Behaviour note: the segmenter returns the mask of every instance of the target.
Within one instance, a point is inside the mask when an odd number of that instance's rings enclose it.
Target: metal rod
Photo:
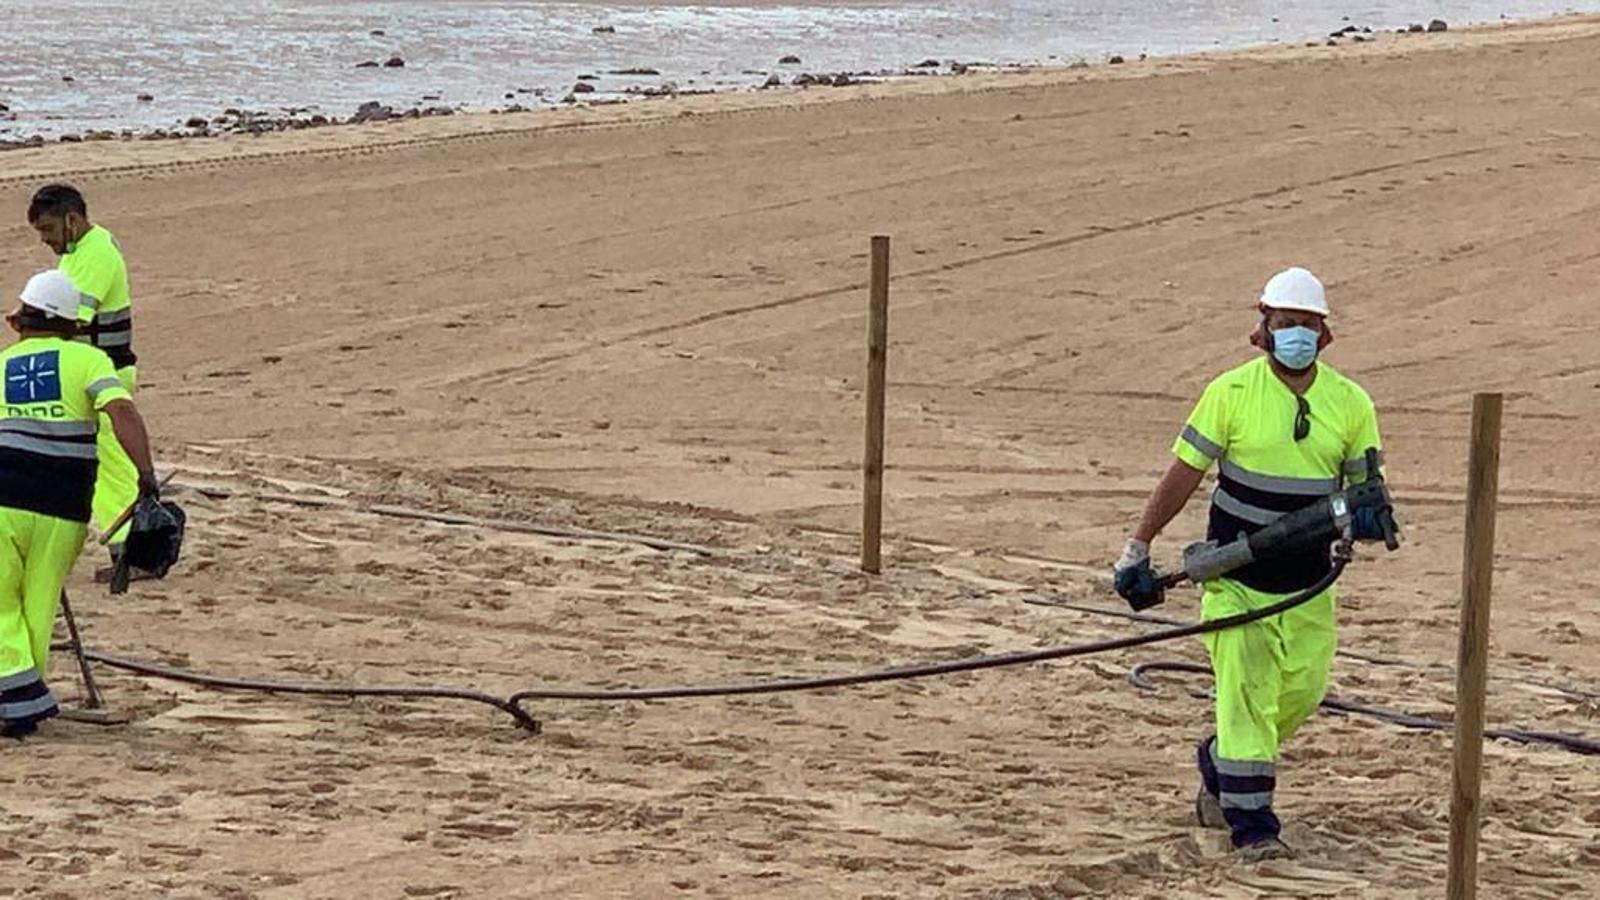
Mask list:
[[[59,604],[61,613],[66,623],[69,636],[69,647],[76,657],[86,694],[85,709],[100,709],[104,704],[88,660],[65,588],[60,594]]]

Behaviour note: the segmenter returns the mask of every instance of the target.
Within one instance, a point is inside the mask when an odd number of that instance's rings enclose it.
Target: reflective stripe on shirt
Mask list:
[[[1339,480],[1332,478],[1305,478],[1269,475],[1255,472],[1244,468],[1224,458],[1220,463],[1219,471],[1221,475],[1246,486],[1260,491],[1301,496],[1324,496],[1338,490]]]

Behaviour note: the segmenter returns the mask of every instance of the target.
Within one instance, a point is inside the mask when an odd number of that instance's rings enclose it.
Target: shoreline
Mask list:
[[[670,105],[669,116],[747,110],[807,103],[944,92],[956,92],[1110,78],[1144,77],[1200,70],[1208,65],[1235,62],[1273,62],[1323,58],[1329,54],[1388,54],[1511,41],[1561,40],[1570,29],[1600,28],[1600,13],[1576,13],[1542,18],[1451,28],[1441,21],[1385,31],[1349,25],[1325,38],[1291,45],[1278,43],[1170,56],[1111,57],[1100,63],[1033,64],[973,63],[930,59],[906,69],[828,73],[796,72],[787,84],[775,74],[761,88],[681,89],[670,83],[648,87],[636,85],[605,93],[574,91],[555,104],[542,101],[542,92],[530,92],[525,106],[518,94],[506,94],[507,106],[478,111],[421,102],[403,109],[373,101],[363,104],[346,117],[314,113],[308,108],[287,108],[275,113],[232,107],[217,114],[191,116],[181,128],[131,129],[90,129],[49,139],[37,134],[24,139],[0,139],[0,158],[12,161],[33,151],[46,155],[54,148],[78,146],[200,145],[266,139],[287,135],[356,130],[372,136],[379,127],[419,132],[416,137],[427,138],[571,127],[575,116],[600,124],[661,119],[661,112],[639,113],[635,108]],[[423,120],[454,120],[457,125],[441,128],[415,126]],[[611,75],[651,74],[653,69],[622,70]],[[595,76],[581,76],[576,86],[592,85]]]

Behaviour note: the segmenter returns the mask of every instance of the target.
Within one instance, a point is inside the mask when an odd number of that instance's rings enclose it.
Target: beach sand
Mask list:
[[[1409,544],[1393,556],[1364,550],[1343,585],[1344,646],[1417,666],[1338,660],[1334,693],[1423,715],[1449,714],[1470,392],[1507,392],[1489,713],[1491,724],[1600,734],[1595,702],[1544,685],[1597,685],[1596,469],[1596,214],[1600,205],[1600,20],[1578,19],[1331,48],[1257,51],[1066,72],[942,79],[832,91],[686,99],[525,117],[477,117],[230,141],[52,147],[0,156],[0,284],[51,263],[21,219],[27,193],[46,177],[70,177],[124,244],[135,280],[143,407],[192,518],[188,557],[169,579],[109,600],[87,579],[100,554],[88,552],[71,589],[94,647],[228,673],[300,679],[476,686],[501,693],[536,684],[660,684],[827,672],[1128,634],[1130,623],[1024,603],[1032,596],[1119,607],[1103,576],[1163,466],[1171,439],[1207,378],[1247,357],[1253,298],[1272,271],[1301,263],[1326,277],[1337,314],[1331,360],[1377,399]],[[1446,866],[1450,739],[1359,718],[1318,717],[1287,747],[1278,802],[1300,859],[1246,867],[1229,861],[1224,836],[1191,827],[1192,747],[1210,713],[1178,680],[1147,696],[1124,680],[1138,660],[1204,658],[1197,641],[1073,662],[813,694],[618,705],[535,703],[546,732],[528,737],[487,707],[227,694],[106,672],[103,684],[126,727],[51,722],[36,740],[0,747],[2,897],[906,896],[1057,897],[1439,896]],[[1482,876],[1487,897],[1565,897],[1600,893],[1600,762],[1552,748],[1487,743]],[[894,235],[885,575],[856,573],[868,234]],[[374,516],[373,503],[654,535],[715,548],[711,555]],[[1199,497],[1156,548],[1167,562],[1203,530]],[[1193,593],[1176,592],[1164,612],[1192,617]],[[70,660],[56,658],[55,686],[74,693]]]

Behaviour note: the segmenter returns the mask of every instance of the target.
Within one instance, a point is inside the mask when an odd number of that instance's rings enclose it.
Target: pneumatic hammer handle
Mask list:
[[[1392,507],[1387,506],[1378,513],[1378,520],[1386,549],[1391,552],[1397,550],[1400,546],[1398,526],[1393,515]],[[1370,446],[1365,452],[1366,467],[1369,478],[1383,478],[1380,468],[1381,464],[1379,450]],[[1389,496],[1385,488],[1385,497]]]
[[[1186,571],[1180,570],[1172,573],[1158,575],[1157,580],[1158,588],[1164,591],[1169,588],[1175,587],[1190,579]]]
[[[1131,608],[1138,613],[1160,605],[1164,603],[1166,590],[1188,580],[1188,574],[1182,570],[1168,574],[1155,573],[1154,590],[1145,595],[1126,598]]]
[[[1390,510],[1385,510],[1380,513],[1379,520],[1383,535],[1383,539],[1386,549],[1391,552],[1399,549],[1400,545],[1398,534],[1398,527]]]

